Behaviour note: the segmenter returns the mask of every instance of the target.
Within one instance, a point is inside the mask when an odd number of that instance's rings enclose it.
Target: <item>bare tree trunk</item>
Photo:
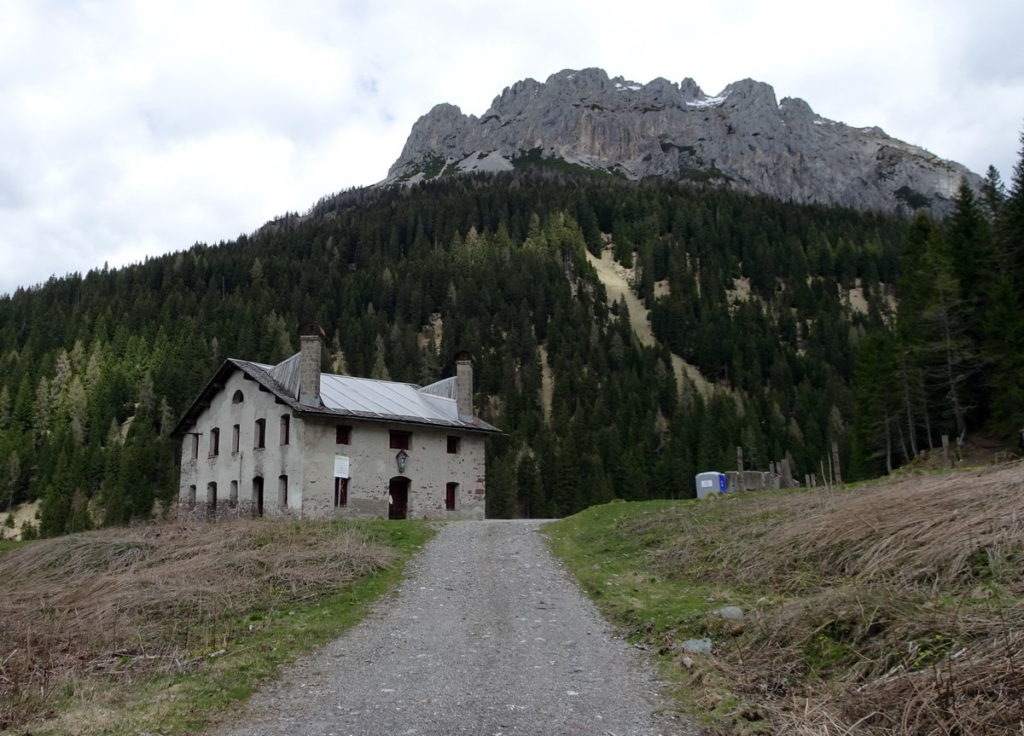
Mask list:
[[[886,457],[886,463],[887,475],[891,475],[893,471],[892,460],[892,443],[890,423],[890,418],[886,413],[885,420],[885,435]]]
[[[961,445],[966,435],[966,423],[965,416],[966,412],[960,400],[957,385],[960,380],[955,374],[953,359],[953,342],[948,317],[944,322],[945,362],[946,376],[948,387],[948,397],[952,405],[957,427],[957,442]]]
[[[897,421],[896,425],[899,437],[901,449],[904,459],[904,463],[908,462],[910,458],[908,454],[907,445],[903,433],[903,427],[901,422]]]
[[[903,398],[906,412],[907,428],[909,436],[911,457],[916,457],[917,451],[915,424],[913,416],[913,405],[910,387],[910,378],[905,354],[900,357],[900,367],[903,387]],[[904,448],[904,453],[906,456],[906,448]]]
[[[930,413],[928,410],[927,402],[923,402],[923,413],[925,421],[926,433],[928,442],[929,450],[935,450],[935,445],[932,436],[932,430],[930,420]]]

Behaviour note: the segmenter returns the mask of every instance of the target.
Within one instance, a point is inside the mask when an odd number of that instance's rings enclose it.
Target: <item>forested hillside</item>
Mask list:
[[[145,517],[175,497],[177,443],[168,436],[179,415],[226,356],[275,363],[297,350],[299,324],[319,324],[327,334],[328,370],[423,383],[451,373],[456,348],[475,354],[478,414],[508,433],[489,444],[489,515],[562,515],[605,500],[690,496],[694,471],[732,468],[737,444],[743,446],[748,468],[789,456],[797,476],[816,470],[832,441],[839,442],[844,466],[862,475],[878,474],[939,439],[986,426],[1010,435],[1022,420],[1024,331],[1019,294],[1024,290],[1024,167],[1018,166],[1007,200],[993,176],[980,199],[964,188],[954,217],[942,224],[829,207],[801,206],[709,188],[653,182],[635,183],[536,168],[508,174],[451,177],[418,187],[358,190],[323,199],[304,216],[287,216],[229,244],[202,245],[132,267],[58,279],[0,300],[0,510],[41,497],[41,533],[50,535]],[[597,255],[606,245],[635,277],[635,288],[650,310],[657,346],[645,347],[636,339],[622,303],[611,303],[584,251]],[[710,392],[676,380],[672,353],[694,365],[715,385]]]

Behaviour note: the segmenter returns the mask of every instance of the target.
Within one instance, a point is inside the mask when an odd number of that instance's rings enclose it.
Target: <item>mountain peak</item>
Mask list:
[[[976,186],[981,179],[958,163],[942,160],[915,146],[892,138],[877,128],[854,128],[816,115],[805,100],[787,97],[778,102],[772,85],[749,78],[733,82],[716,95],[709,95],[689,76],[677,84],[661,76],[643,84],[593,68],[560,70],[541,83],[528,77],[504,89],[480,118],[465,115],[454,105],[440,104],[418,120],[384,183],[413,183],[452,173],[509,170],[522,163],[562,162],[631,179],[655,176],[671,179],[708,182],[801,202],[818,202],[892,211],[925,206],[940,214],[948,212],[953,194],[963,177]]]

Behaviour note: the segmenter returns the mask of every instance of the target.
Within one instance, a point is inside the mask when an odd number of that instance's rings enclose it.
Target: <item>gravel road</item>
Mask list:
[[[615,636],[547,549],[538,521],[472,521],[447,523],[412,563],[397,596],[386,599],[363,622],[315,654],[290,667],[277,682],[269,684],[238,712],[228,715],[217,734],[221,736],[338,736],[371,734],[445,736],[457,734],[647,736],[692,733],[684,723],[658,711],[657,682],[643,654]]]

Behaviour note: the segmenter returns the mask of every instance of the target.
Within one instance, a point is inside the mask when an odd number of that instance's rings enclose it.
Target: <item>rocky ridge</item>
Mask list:
[[[660,77],[642,85],[593,69],[560,71],[541,83],[529,78],[504,89],[482,116],[464,115],[456,105],[439,104],[416,122],[402,152],[383,183],[411,183],[459,173],[503,171],[530,164],[580,167],[635,180],[650,176],[685,181],[707,181],[797,202],[836,204],[889,211],[927,208],[944,215],[962,178],[977,186],[981,179],[960,164],[940,158],[923,149],[891,137],[877,127],[857,128],[816,115],[806,102],[794,97],[777,101],[773,87],[747,78],[729,85],[717,95],[709,96],[690,77],[677,84]]]

